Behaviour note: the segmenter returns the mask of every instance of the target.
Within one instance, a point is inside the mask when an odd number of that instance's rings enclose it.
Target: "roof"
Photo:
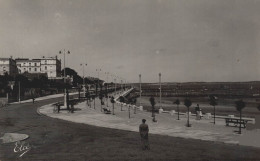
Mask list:
[[[12,58],[0,58],[0,60],[10,60]]]
[[[36,62],[41,61],[39,60],[31,59],[33,60],[25,59],[16,59],[16,62]]]

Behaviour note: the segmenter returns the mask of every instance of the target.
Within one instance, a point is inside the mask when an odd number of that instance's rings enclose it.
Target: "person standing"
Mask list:
[[[200,120],[201,119],[200,114],[200,108],[198,103],[196,108],[195,106],[196,119],[196,120]]]
[[[150,148],[148,136],[149,128],[147,124],[145,122],[147,121],[144,119],[142,119],[142,124],[140,124],[139,129],[139,131],[141,138],[142,149],[145,150],[147,149],[148,151]]]
[[[32,99],[33,105],[35,101],[35,100],[34,96]]]

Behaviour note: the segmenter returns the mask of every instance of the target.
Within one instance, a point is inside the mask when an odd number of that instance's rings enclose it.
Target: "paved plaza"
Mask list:
[[[142,118],[146,119],[150,129],[150,133],[155,134],[165,135],[184,138],[188,138],[227,143],[260,147],[259,143],[252,139],[260,134],[259,129],[251,131],[242,128],[242,135],[237,134],[238,127],[230,127],[225,126],[225,120],[221,118],[216,118],[216,125],[213,124],[213,118],[211,119],[202,118],[201,120],[196,120],[194,115],[190,117],[190,124],[192,124],[192,127],[186,127],[185,125],[187,122],[187,118],[182,112],[180,116],[180,120],[177,120],[177,114],[171,115],[167,113],[156,114],[157,122],[152,122],[151,112],[137,110],[136,114],[134,114],[134,110],[130,107],[130,120],[129,117],[128,107],[124,106],[121,112],[121,105],[114,104],[115,110],[115,115],[110,114],[106,114],[103,112],[101,112],[101,105],[100,101],[97,97],[95,100],[95,110],[92,101],[91,109],[86,102],[82,102],[75,106],[75,113],[69,113],[65,110],[63,110],[59,113],[53,113],[53,107],[51,104],[40,107],[38,110],[40,113],[51,117],[70,121],[78,123],[82,123],[97,126],[138,132],[137,131]],[[112,105],[109,100],[108,107],[112,112]],[[107,106],[106,99],[105,101],[105,105],[102,106],[103,108]],[[243,141],[243,137],[247,139],[247,141]]]

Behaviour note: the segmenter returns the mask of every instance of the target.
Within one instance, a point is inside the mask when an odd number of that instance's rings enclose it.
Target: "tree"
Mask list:
[[[76,71],[70,68],[65,68],[66,76],[69,76],[73,78],[73,83],[72,81],[73,86],[77,86],[78,84],[82,84],[83,80],[78,74]],[[61,74],[63,77],[64,75],[64,69],[62,69]]]
[[[214,107],[214,125],[215,123],[215,107],[217,104],[216,98],[217,99],[215,96],[211,95],[210,98],[210,103],[209,104]]]
[[[124,101],[125,103],[125,100],[123,96],[121,96],[120,95],[119,100],[121,103],[121,110],[122,112],[122,108]]]
[[[178,99],[176,99],[174,103],[175,104],[177,105],[178,117],[177,121],[178,120],[180,120],[179,117],[179,108],[180,100]]]
[[[71,77],[77,75],[78,75],[76,71],[70,68],[65,68],[66,75],[67,77],[67,75]],[[62,69],[61,74],[63,77],[64,75],[64,69]]]
[[[239,134],[241,134],[241,127],[242,113],[242,109],[245,108],[246,105],[244,101],[242,100],[237,101],[235,102],[236,108],[236,110],[240,112],[240,121],[239,130]]]
[[[184,105],[186,106],[188,110],[188,114],[187,125],[185,126],[190,127],[192,126],[189,124],[189,108],[192,104],[191,100],[186,98],[184,101]]]
[[[111,102],[113,106],[113,116],[114,114],[114,105],[115,101],[113,96],[112,95],[110,102],[111,100]]]
[[[149,100],[152,107],[152,113],[153,121],[156,122],[155,116],[154,111],[155,113],[154,109],[155,111],[155,105],[156,103],[154,98],[152,95],[152,98],[151,96]]]

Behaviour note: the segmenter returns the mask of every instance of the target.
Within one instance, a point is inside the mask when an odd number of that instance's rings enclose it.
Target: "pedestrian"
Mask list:
[[[200,108],[198,103],[196,108],[195,106],[196,119],[196,120],[200,120],[201,119],[200,114]]]
[[[34,96],[32,99],[34,105],[35,100]]]
[[[147,121],[144,119],[142,119],[142,124],[140,124],[139,129],[139,131],[141,138],[142,149],[145,150],[147,149],[148,151],[150,148],[148,136],[149,128],[147,124],[145,122]]]

